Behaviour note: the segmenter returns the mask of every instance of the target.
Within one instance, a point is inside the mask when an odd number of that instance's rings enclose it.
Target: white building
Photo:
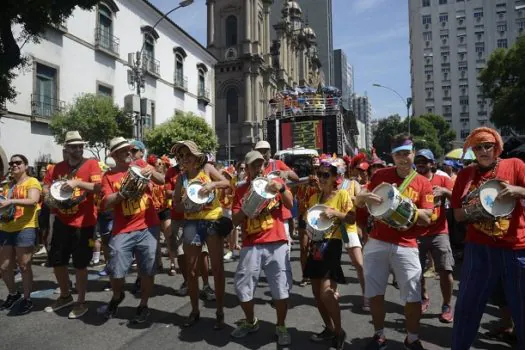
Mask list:
[[[358,122],[359,121],[364,124],[364,132],[363,134],[359,128],[359,134],[358,145],[362,142],[363,135],[364,135],[364,148],[368,149],[368,150],[372,148],[372,144],[373,138],[371,125],[372,117],[372,107],[370,102],[368,96],[360,96],[354,93],[352,96],[351,109],[354,113]],[[360,124],[358,123],[358,127]]]
[[[409,9],[412,90],[414,114],[435,113],[443,116],[456,131],[458,140],[463,140],[474,128],[489,124],[489,104],[481,96],[477,76],[494,49],[510,47],[525,29],[525,0],[409,0]]]
[[[357,145],[358,149],[367,148],[366,141],[366,126],[364,122],[358,119],[356,119],[357,129],[359,134],[357,136]]]
[[[146,117],[146,128],[163,122],[174,115],[176,110],[194,113],[203,117],[210,125],[214,127],[214,66],[217,60],[199,43],[169,19],[162,20],[156,27],[151,27],[164,15],[146,0],[104,0],[91,11],[75,10],[70,18],[60,28],[49,28],[39,44],[26,43],[22,50],[23,55],[30,58],[31,66],[20,73],[14,81],[14,86],[18,94],[14,103],[6,102],[0,121],[0,171],[5,172],[7,159],[12,153],[26,154],[32,166],[41,161],[61,161],[61,148],[54,141],[48,128],[48,123],[52,114],[65,106],[82,93],[99,93],[113,96],[115,102],[123,107],[125,96],[133,93],[128,84],[128,54],[138,52],[144,44],[142,59],[146,70],[144,90],[141,94],[143,107]]]

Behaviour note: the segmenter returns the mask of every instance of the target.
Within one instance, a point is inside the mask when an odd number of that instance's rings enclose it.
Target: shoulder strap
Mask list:
[[[87,162],[88,159],[83,158],[81,162],[71,171],[67,177],[68,179],[72,179],[79,170],[83,164]]]
[[[410,173],[404,180],[398,189],[401,194],[405,191],[405,190],[411,183],[417,175],[417,173],[416,171],[412,169],[412,170]]]
[[[183,173],[182,176],[183,187],[186,188],[188,187],[188,179],[186,173]]]

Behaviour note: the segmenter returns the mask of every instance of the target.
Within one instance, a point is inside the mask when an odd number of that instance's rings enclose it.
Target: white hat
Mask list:
[[[133,147],[132,146],[124,137],[116,137],[111,140],[109,145],[110,151],[110,155],[114,153],[116,151],[126,147],[129,148]]]
[[[261,141],[257,142],[254,148],[255,150],[262,149],[271,149],[269,142],[262,140],[264,141]]]
[[[69,131],[66,133],[64,145],[84,145],[88,142],[83,141],[83,140],[79,132],[80,131]]]

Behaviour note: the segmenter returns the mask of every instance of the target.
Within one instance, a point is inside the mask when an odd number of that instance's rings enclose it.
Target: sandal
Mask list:
[[[200,317],[200,312],[191,312],[187,319],[183,325],[184,328],[188,328],[191,327],[199,321]]]
[[[176,274],[176,265],[173,263],[171,263],[170,268],[168,272],[168,275],[171,276],[175,276]]]
[[[214,330],[219,330],[223,329],[225,324],[224,323],[224,312],[216,312],[216,321],[214,326]]]
[[[514,331],[509,329],[505,327],[501,327],[489,331],[485,333],[484,332],[484,336],[490,339],[497,340],[509,343],[512,343],[516,341],[516,336]]]

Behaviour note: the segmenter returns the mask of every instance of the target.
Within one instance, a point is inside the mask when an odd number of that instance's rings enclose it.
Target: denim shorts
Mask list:
[[[155,273],[156,264],[155,264],[157,248],[157,244],[160,231],[159,226],[153,226],[142,230],[125,233],[121,233],[113,236],[109,242],[110,254],[109,270],[111,278],[124,278],[126,275],[132,263],[134,254],[135,255],[140,274],[152,277]]]
[[[187,245],[191,245],[200,246],[206,242],[208,236],[214,235],[218,234],[217,229],[217,222],[208,220],[185,220],[184,224],[183,233],[183,243]]]
[[[22,230],[17,232],[10,232],[0,231],[0,246],[10,246],[23,248],[24,247],[31,247],[35,246],[36,238],[36,228],[26,228]]]

